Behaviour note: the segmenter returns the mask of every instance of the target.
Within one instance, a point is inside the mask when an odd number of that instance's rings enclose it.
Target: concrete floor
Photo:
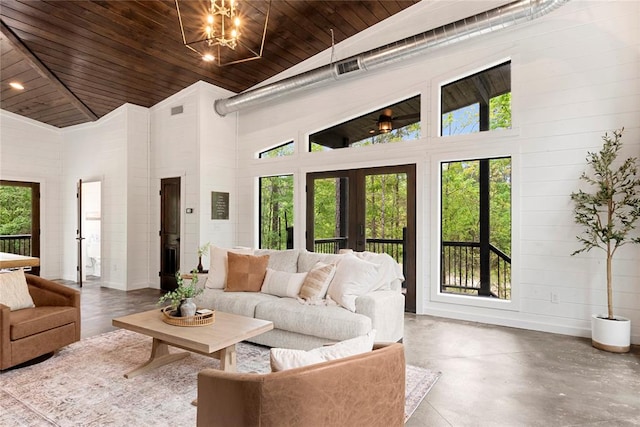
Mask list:
[[[620,355],[603,352],[592,348],[588,339],[417,315],[407,314],[405,318],[405,346],[407,363],[439,371],[443,374],[406,425],[413,426],[640,426],[640,348],[635,346],[630,354]],[[154,308],[161,291],[150,289],[125,292],[100,287],[99,283],[86,282],[82,290],[83,338],[112,330],[111,318]]]

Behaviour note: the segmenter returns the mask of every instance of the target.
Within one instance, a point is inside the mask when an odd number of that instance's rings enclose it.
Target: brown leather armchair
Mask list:
[[[80,307],[80,293],[75,290],[37,276],[26,274],[27,285],[35,307],[11,311],[7,306],[0,304],[0,370],[4,370],[56,350],[80,339],[81,316]]]
[[[202,370],[198,376],[198,392],[197,425],[201,427],[210,426],[374,426],[404,426],[405,384],[405,361],[403,345],[398,343],[376,345],[371,352],[346,358],[289,370],[266,374],[232,373],[211,369]]]

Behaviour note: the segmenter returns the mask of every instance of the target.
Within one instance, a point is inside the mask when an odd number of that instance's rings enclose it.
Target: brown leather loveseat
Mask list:
[[[11,311],[7,306],[0,304],[0,370],[4,370],[53,351],[79,340],[80,336],[81,317],[80,308],[80,293],[75,290],[37,276],[26,274],[27,285],[35,307]]]
[[[210,426],[368,426],[404,426],[405,382],[405,361],[403,345],[398,343],[375,345],[373,351],[358,355],[299,368],[266,374],[232,373],[211,369],[202,370],[198,376],[198,394],[197,425],[201,427]]]

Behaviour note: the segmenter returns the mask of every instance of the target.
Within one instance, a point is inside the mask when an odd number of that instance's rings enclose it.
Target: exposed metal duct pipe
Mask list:
[[[228,98],[215,100],[214,109],[219,115],[224,116],[229,113],[256,106],[278,98],[305,90],[325,82],[367,71],[375,70],[422,54],[427,50],[448,46],[505,28],[536,19],[547,14],[561,6],[570,0],[519,0],[481,13],[369,51],[348,58],[265,86],[238,94]]]

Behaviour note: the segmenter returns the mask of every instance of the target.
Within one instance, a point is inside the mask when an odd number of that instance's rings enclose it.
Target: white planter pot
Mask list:
[[[631,324],[630,320],[619,316],[615,316],[614,320],[609,320],[606,315],[592,315],[592,345],[596,348],[607,351],[617,353],[625,353],[630,351],[630,344]]]

